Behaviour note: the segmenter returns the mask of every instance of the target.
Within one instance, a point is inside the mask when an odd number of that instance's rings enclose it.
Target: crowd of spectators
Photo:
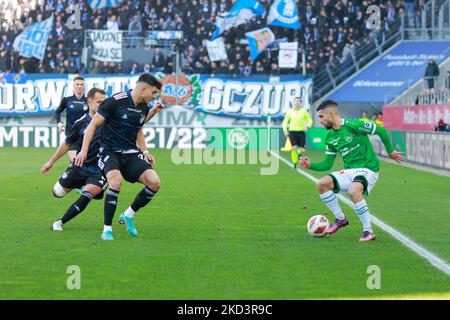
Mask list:
[[[136,73],[148,70],[157,70],[171,73],[174,69],[175,46],[164,54],[158,52],[146,63],[131,63],[125,67],[120,63],[89,60],[87,67],[82,62],[81,56],[84,43],[84,31],[90,29],[122,30],[137,36],[152,30],[183,30],[185,39],[178,44],[181,54],[181,68],[186,73],[227,74],[238,75],[261,74],[301,73],[300,59],[296,69],[279,69],[278,64],[278,52],[268,50],[255,61],[251,62],[249,48],[245,41],[245,33],[266,26],[266,17],[273,0],[259,0],[266,9],[266,15],[254,18],[250,23],[234,28],[223,34],[229,61],[210,62],[204,42],[209,40],[215,29],[215,20],[217,16],[230,10],[236,0],[122,0],[120,7],[92,10],[85,0],[3,0],[0,4],[0,71],[7,71],[33,73]],[[388,1],[374,0],[369,1],[353,0],[296,0],[301,24],[300,30],[270,26],[277,39],[285,38],[289,41],[298,41],[300,49],[306,53],[306,74],[314,75],[321,71],[327,63],[335,67],[350,61],[354,49],[370,41],[374,32],[389,32],[395,20],[405,11],[412,24],[420,24],[420,11],[424,4],[425,0],[392,0]],[[33,23],[47,19],[54,12],[55,22],[47,47],[44,59],[40,61],[34,58],[26,59],[14,52],[12,47],[15,37],[22,32],[25,27]],[[375,31],[366,29],[368,5],[378,5],[381,10],[381,30]],[[72,13],[65,10],[71,5],[80,4],[82,30],[68,30],[66,23]]]

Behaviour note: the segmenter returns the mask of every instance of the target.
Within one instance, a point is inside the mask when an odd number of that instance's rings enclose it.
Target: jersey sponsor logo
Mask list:
[[[126,96],[128,96],[126,92],[123,92],[113,95],[113,98],[116,100],[118,100],[123,99],[128,97]]]
[[[328,143],[331,144],[335,146],[337,145],[340,140],[340,138],[337,138],[333,140]]]
[[[348,154],[352,152],[362,146],[358,143],[357,145],[352,147],[353,148],[348,149],[350,148],[344,148],[342,152],[341,151],[341,156],[344,157]]]
[[[364,126],[367,128],[369,128],[373,125],[372,124],[368,122],[364,122]]]

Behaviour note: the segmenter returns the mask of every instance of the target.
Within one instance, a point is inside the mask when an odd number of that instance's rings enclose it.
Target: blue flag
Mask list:
[[[119,6],[122,0],[87,0],[88,3],[93,10],[99,9],[107,7],[110,8]]]
[[[25,30],[15,38],[13,45],[14,50],[19,52],[20,55],[26,58],[34,57],[40,60],[43,60],[47,44],[48,38],[51,32],[54,20],[53,15],[44,21],[32,24],[25,28]]]
[[[261,29],[245,33],[247,38],[250,51],[250,55],[253,62],[263,51],[266,47],[275,41],[275,36],[270,29],[266,27]]]
[[[270,9],[267,19],[267,24],[270,25],[295,29],[301,29],[300,21],[298,15],[298,11],[294,0],[275,0]]]
[[[220,36],[224,32],[229,30],[232,28],[248,22],[254,17],[263,15],[265,11],[264,7],[260,4],[258,0],[238,0],[227,14],[216,18],[216,28],[210,40],[213,40]]]

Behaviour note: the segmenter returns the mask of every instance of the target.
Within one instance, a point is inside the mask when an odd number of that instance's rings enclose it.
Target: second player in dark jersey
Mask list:
[[[67,133],[71,129],[75,122],[77,120],[85,114],[89,114],[89,111],[87,103],[87,99],[84,95],[84,78],[80,77],[74,77],[74,94],[68,97],[64,97],[55,112],[56,121],[61,130],[62,126],[61,117],[61,113],[66,111],[66,122],[64,130]]]
[[[86,97],[84,95],[84,78],[80,76],[74,78],[73,88],[74,94],[69,97],[65,97],[62,99],[60,104],[55,112],[56,119],[60,133],[64,132],[67,134],[75,123],[75,121],[84,115],[89,113],[89,110]],[[72,162],[76,155],[77,145],[72,145],[69,149],[68,154],[70,162]],[[65,127],[61,121],[61,113],[66,111],[66,122]]]
[[[83,188],[80,198],[71,205],[63,216],[54,222],[52,228],[56,231],[63,231],[63,225],[72,219],[84,210],[92,199],[101,199],[103,196],[103,191],[107,186],[106,180],[103,177],[102,172],[98,167],[98,155],[100,148],[101,127],[98,127],[94,134],[93,140],[88,151],[86,160],[81,167],[70,164],[63,174],[59,178],[52,190],[54,196],[58,198],[64,197],[68,193],[75,189]],[[96,112],[99,106],[105,100],[105,93],[102,89],[92,88],[88,94],[88,103],[90,112],[77,120],[67,134],[65,142],[61,145],[47,163],[42,166],[41,171],[43,174],[47,174],[54,164],[59,159],[68,151],[71,146],[81,146],[85,130]]]
[[[109,185],[109,189],[105,197],[104,216],[104,227],[102,235],[102,240],[113,240],[112,231],[112,222],[117,206],[118,197],[122,184],[122,178],[131,183],[140,182],[145,186],[125,212],[119,217],[119,222],[126,224],[128,232],[133,236],[137,236],[137,231],[134,225],[134,214],[141,208],[147,205],[160,188],[160,181],[156,171],[152,169],[156,160],[148,153],[142,128],[144,124],[163,108],[162,103],[156,102],[150,110],[149,103],[156,98],[162,86],[158,79],[149,74],[143,74],[139,78],[134,89],[126,92],[117,93],[104,101],[86,130],[82,147],[75,160],[75,164],[81,166],[86,161],[90,144],[93,138],[96,128],[103,125],[99,166],[103,171]]]

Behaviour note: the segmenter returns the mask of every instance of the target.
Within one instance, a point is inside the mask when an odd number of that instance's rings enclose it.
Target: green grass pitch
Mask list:
[[[261,176],[259,165],[175,165],[170,161],[170,150],[155,150],[157,169],[162,181],[161,191],[150,205],[137,214],[136,223],[140,236],[134,239],[127,234],[125,227],[117,223],[118,216],[131,202],[142,186],[124,183],[113,227],[115,240],[108,242],[100,240],[103,221],[103,201],[93,201],[82,214],[66,225],[64,231],[57,233],[50,230],[51,225],[78,196],[75,192],[62,199],[54,199],[50,189],[67,164],[66,158],[60,160],[47,177],[39,173],[40,166],[49,158],[54,149],[22,149],[0,148],[0,209],[2,220],[0,224],[0,299],[266,299],[415,298],[423,297],[450,298],[450,278],[375,226],[377,240],[370,243],[357,243],[362,227],[354,211],[345,204],[341,204],[351,224],[331,237],[316,239],[306,233],[306,221],[314,214],[324,214],[332,218],[316,192],[314,184],[281,162],[278,175]],[[379,181],[368,200],[369,208],[376,216],[448,262],[450,258],[450,191],[448,178],[383,162]],[[80,266],[81,274],[81,289],[69,290],[66,284],[68,277],[67,268],[72,265]],[[381,288],[370,290],[367,286],[369,265],[378,265],[381,271]],[[309,152],[312,159],[321,159],[322,152]],[[335,168],[342,168],[338,160]]]

